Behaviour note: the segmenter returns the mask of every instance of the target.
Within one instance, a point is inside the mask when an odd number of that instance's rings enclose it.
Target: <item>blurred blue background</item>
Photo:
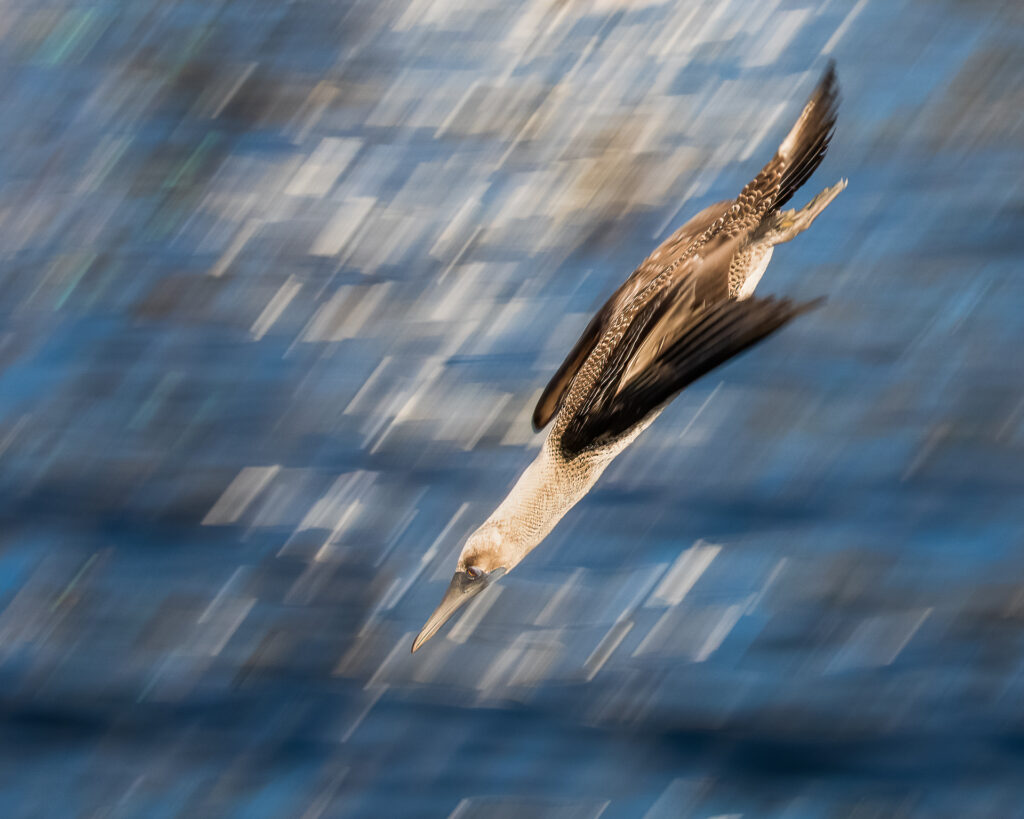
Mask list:
[[[1024,365],[1024,188],[1024,6],[1014,0],[728,0],[330,1],[4,0],[0,20],[0,795],[3,816],[835,817],[1024,815]],[[851,185],[805,235],[778,249],[759,291],[803,298],[828,294],[826,306],[687,390],[518,570],[414,658],[408,647],[445,587],[463,539],[494,508],[543,440],[528,425],[534,399],[596,307],[659,241],[707,203],[734,196],[777,147],[830,55],[836,59],[844,99],[831,152],[796,204],[844,176]]]

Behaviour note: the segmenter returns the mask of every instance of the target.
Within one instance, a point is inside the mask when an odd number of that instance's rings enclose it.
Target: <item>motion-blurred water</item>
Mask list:
[[[1024,273],[1024,7],[1014,0],[808,0],[287,2],[262,0],[4,0],[0,12],[0,807],[2,816],[826,817],[1023,815],[1024,695]],[[844,176],[851,185],[805,235],[778,249],[759,291],[803,298],[828,294],[828,305],[686,391],[519,569],[413,658],[408,647],[443,591],[462,540],[493,509],[542,441],[528,426],[533,401],[593,311],[649,250],[702,206],[735,195],[777,147],[829,56],[836,58],[844,99],[831,152],[796,204]]]

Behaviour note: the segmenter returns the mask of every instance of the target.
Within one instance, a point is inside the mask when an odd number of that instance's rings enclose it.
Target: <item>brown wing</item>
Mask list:
[[[667,286],[671,289],[678,285],[681,262],[697,253],[702,258],[698,270],[690,266],[687,275],[693,275],[690,304],[674,304],[673,311],[712,307],[728,299],[728,266],[738,242],[769,213],[783,206],[816,169],[824,157],[834,130],[839,99],[834,64],[830,62],[799,118],[772,159],[744,189],[735,201],[716,203],[695,216],[660,246],[612,296],[595,316],[541,395],[533,415],[534,429],[542,429],[558,411],[576,374],[620,310],[646,285],[669,267],[674,274]],[[661,332],[652,332],[669,308],[662,305],[660,314],[653,305],[640,314],[653,324],[640,334],[636,344],[648,351],[665,347]],[[623,366],[632,373],[639,372],[639,366],[626,362]]]
[[[610,441],[640,423],[690,383],[778,329],[809,306],[768,299],[756,300],[749,306],[728,298],[727,278],[730,261],[744,237],[714,236],[679,262],[673,280],[648,298],[626,327],[583,401],[578,402],[559,442],[570,456],[589,446]],[[701,291],[714,291],[716,282],[721,297],[701,298]]]
[[[539,430],[546,426],[558,411],[573,379],[588,356],[607,330],[611,321],[642,289],[667,268],[674,266],[673,274],[679,269],[680,262],[692,252],[692,245],[712,224],[729,210],[734,202],[724,201],[709,206],[690,219],[655,250],[612,295],[592,319],[541,395],[535,408],[532,421],[535,429]]]
[[[742,242],[742,237],[728,237],[716,236],[697,249],[680,267],[676,280],[664,293],[665,302],[641,343],[632,355],[621,381],[623,386],[646,369],[679,335],[682,329],[692,318],[696,312],[707,306],[728,299],[728,274],[731,260]]]
[[[585,405],[570,420],[560,440],[562,447],[570,457],[589,447],[612,441],[640,423],[689,384],[765,338],[798,315],[816,306],[818,302],[799,303],[771,298],[751,298],[742,300],[728,299],[681,316],[682,322],[668,321],[664,344],[642,370],[629,377],[601,379],[602,390],[589,397]],[[624,337],[631,344],[620,344],[605,371],[622,370],[626,376],[632,375],[632,368],[621,363],[617,356],[629,357],[638,339],[640,347],[652,336],[647,324],[662,325],[669,316],[662,304],[653,301],[639,315]],[[671,293],[664,293],[664,299],[671,299]]]
[[[745,186],[737,201],[744,216],[749,214],[758,220],[768,213],[785,205],[821,163],[834,132],[839,102],[839,92],[834,63],[830,61],[822,77],[802,111],[801,115],[786,137],[773,157],[753,180]]]

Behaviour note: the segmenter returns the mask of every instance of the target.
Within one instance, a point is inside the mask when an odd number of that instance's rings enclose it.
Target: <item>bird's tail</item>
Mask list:
[[[745,202],[755,212],[763,216],[785,205],[820,165],[834,132],[839,102],[839,92],[834,63],[830,61],[822,77],[796,122],[781,144],[773,158],[744,189],[739,198],[740,203]]]
[[[845,177],[835,184],[824,189],[799,210],[789,209],[785,211],[774,209],[765,216],[752,235],[753,240],[757,242],[767,241],[772,246],[791,240],[808,228],[813,222],[847,185]]]

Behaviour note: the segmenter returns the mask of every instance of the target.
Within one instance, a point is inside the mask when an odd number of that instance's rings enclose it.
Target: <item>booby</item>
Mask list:
[[[414,653],[465,604],[521,562],[588,491],[608,466],[660,413],[685,386],[760,341],[818,303],[752,297],[776,244],[788,241],[807,228],[847,184],[844,179],[822,191],[800,210],[780,210],[820,165],[834,132],[839,96],[834,66],[831,61],[798,118],[773,157],[734,200],[715,203],[691,218],[648,257],[596,314],[539,398],[532,419],[536,431],[552,425],[538,455],[490,517],[469,537],[459,556],[453,578],[441,602],[412,643]]]

